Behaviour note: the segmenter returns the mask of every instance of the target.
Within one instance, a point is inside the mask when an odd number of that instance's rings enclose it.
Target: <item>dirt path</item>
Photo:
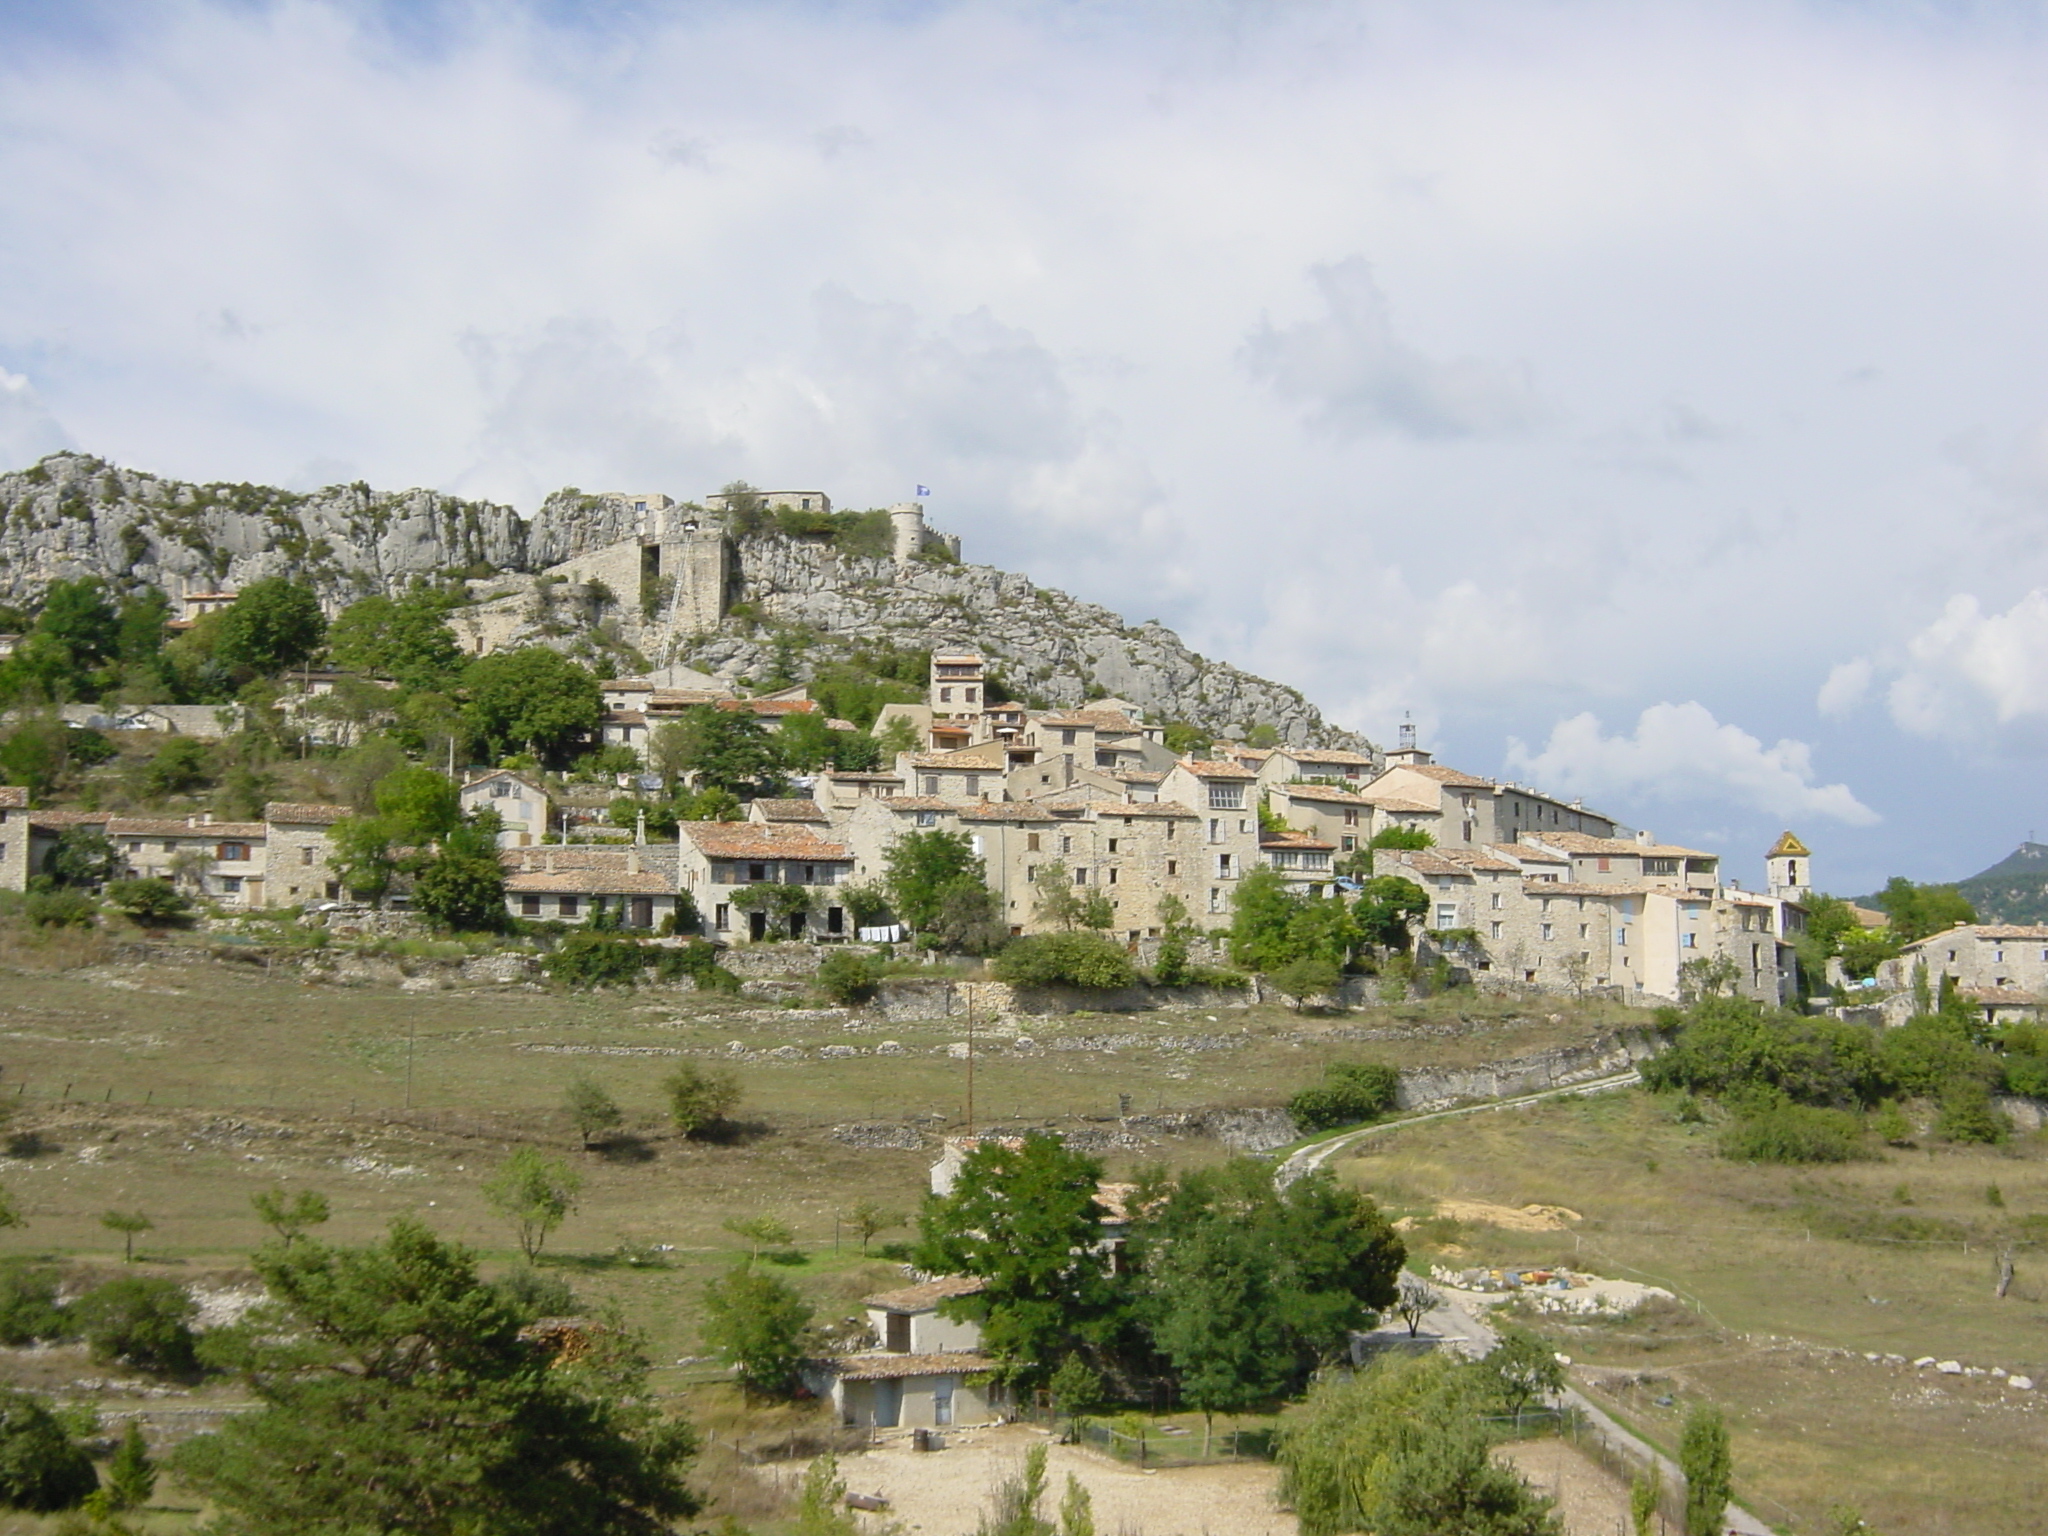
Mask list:
[[[1517,1442],[1497,1449],[1496,1459],[1513,1467],[1533,1490],[1555,1498],[1568,1536],[1625,1536],[1631,1529],[1628,1490],[1619,1480],[1563,1440],[1553,1438]]]
[[[1277,1469],[1267,1462],[1142,1472],[1091,1452],[1052,1443],[1048,1460],[1047,1514],[1054,1513],[1071,1471],[1092,1494],[1096,1529],[1119,1536],[1295,1536],[1296,1520],[1272,1507]],[[945,1451],[922,1454],[912,1451],[906,1439],[841,1459],[840,1472],[851,1492],[883,1494],[892,1503],[888,1517],[918,1536],[972,1536],[996,1486],[1019,1469],[1026,1449],[1049,1440],[1043,1432],[1023,1425],[996,1429],[948,1431]]]

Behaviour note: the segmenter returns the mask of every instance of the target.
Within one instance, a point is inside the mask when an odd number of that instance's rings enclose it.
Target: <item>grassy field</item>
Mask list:
[[[206,1293],[249,1287],[246,1254],[266,1236],[248,1202],[261,1189],[319,1189],[334,1205],[329,1240],[364,1242],[403,1212],[481,1250],[491,1271],[517,1260],[511,1232],[480,1197],[480,1180],[518,1144],[539,1144],[573,1160],[585,1176],[581,1200],[542,1258],[591,1304],[616,1300],[651,1339],[659,1384],[714,1432],[704,1479],[728,1495],[721,1509],[753,1522],[772,1504],[731,1462],[735,1440],[771,1443],[785,1425],[737,1410],[694,1358],[702,1286],[745,1251],[723,1221],[767,1213],[794,1227],[801,1261],[780,1270],[807,1291],[823,1318],[852,1315],[861,1296],[899,1281],[900,1268],[863,1255],[836,1219],[862,1197],[913,1214],[939,1137],[965,1123],[964,1020],[871,1024],[832,1010],[791,1010],[666,990],[589,997],[530,989],[428,991],[312,985],[256,967],[115,963],[103,944],[62,937],[0,949],[0,1099],[12,1108],[10,1133],[34,1132],[40,1151],[0,1161],[0,1175],[30,1223],[0,1236],[0,1252],[46,1257],[94,1274],[120,1270],[120,1239],[98,1224],[106,1210],[143,1210],[157,1225],[139,1241],[137,1270],[180,1277]],[[1535,1015],[1468,999],[1324,1018],[1273,1008],[985,1022],[976,1035],[975,1113],[980,1128],[1045,1126],[1096,1139],[1115,1172],[1156,1157],[1183,1164],[1226,1155],[1214,1140],[1126,1133],[1117,1114],[1277,1104],[1331,1060],[1369,1057],[1405,1065],[1465,1065],[1591,1038],[1615,1021],[1595,1011]],[[149,1416],[153,1435],[191,1431],[240,1400],[231,1384],[148,1388],[67,1349],[0,1352],[7,1380]],[[685,1141],[666,1130],[658,1080],[682,1058],[729,1061],[744,1087],[741,1133],[724,1145]],[[629,1134],[607,1150],[584,1153],[561,1107],[565,1084],[580,1072],[604,1083],[630,1115]],[[879,1126],[912,1145],[868,1149],[845,1140],[847,1125]],[[191,1515],[158,1511],[146,1529],[183,1529]],[[0,1519],[0,1536],[44,1526]]]
[[[2041,1469],[2048,1442],[2048,1391],[2018,1393],[1992,1378],[1959,1378],[1864,1358],[1869,1353],[1956,1360],[2048,1380],[2048,1167],[2037,1137],[1989,1151],[1930,1146],[1821,1170],[1734,1165],[1713,1154],[1714,1127],[1678,1122],[1669,1103],[1638,1093],[1618,1093],[1412,1128],[1372,1140],[1337,1169],[1402,1213],[1427,1217],[1438,1199],[1567,1206],[1583,1218],[1568,1231],[1530,1232],[1425,1221],[1413,1238],[1418,1258],[1455,1265],[1556,1263],[1662,1285],[1682,1298],[1622,1324],[1532,1318],[1577,1362],[1603,1368],[1613,1406],[1668,1448],[1690,1404],[1704,1398],[1729,1410],[1741,1490],[1765,1518],[1804,1531],[1821,1531],[1832,1508],[1853,1507],[1880,1532],[2001,1533],[2040,1528]],[[2017,1280],[2004,1300],[1993,1298],[1997,1246],[2016,1239]]]

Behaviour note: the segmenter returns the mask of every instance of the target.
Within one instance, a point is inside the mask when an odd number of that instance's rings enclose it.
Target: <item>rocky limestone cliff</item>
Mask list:
[[[627,502],[568,490],[551,495],[529,521],[511,507],[419,490],[382,494],[359,482],[304,494],[249,484],[190,485],[66,452],[0,478],[0,602],[33,607],[52,580],[98,576],[118,586],[152,585],[172,595],[241,587],[264,577],[287,575],[312,582],[330,608],[422,580],[522,578],[640,534],[639,519]],[[733,616],[714,634],[671,634],[641,618],[637,593],[619,591],[604,624],[654,663],[681,659],[731,678],[761,676],[792,652],[799,677],[819,660],[863,644],[977,649],[988,655],[1014,691],[1064,706],[1112,693],[1160,717],[1232,734],[1266,722],[1293,744],[1363,746],[1362,738],[1330,726],[1298,691],[1198,656],[1156,622],[1130,627],[1111,611],[990,567],[921,560],[900,568],[885,559],[845,558],[829,542],[767,535],[736,541]],[[545,604],[529,605],[524,595],[500,600],[521,613],[493,643],[572,643]]]

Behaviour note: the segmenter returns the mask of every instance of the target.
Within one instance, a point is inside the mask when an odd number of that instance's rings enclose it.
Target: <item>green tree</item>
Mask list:
[[[398,600],[374,595],[352,604],[338,616],[328,634],[330,654],[336,666],[370,675],[393,678],[408,690],[444,691],[452,685],[464,665],[460,643],[445,619],[451,605],[443,594],[428,588],[416,588]]]
[[[1035,921],[1068,930],[1081,926],[1084,907],[1083,899],[1076,889],[1071,872],[1063,860],[1053,860],[1037,868],[1031,878],[1034,892],[1033,917]]]
[[[996,979],[1018,986],[1037,987],[1059,985],[1112,990],[1135,985],[1137,972],[1124,948],[1098,932],[1084,930],[1030,935],[1011,941],[995,958],[989,969]]]
[[[1638,1473],[1631,1483],[1630,1494],[1630,1512],[1633,1536],[1655,1536],[1653,1528],[1663,1496],[1663,1462],[1653,1457],[1647,1470]]]
[[[1412,946],[1412,924],[1428,910],[1428,897],[1420,886],[1401,876],[1379,876],[1366,881],[1353,910],[1353,917],[1361,942],[1377,946],[1390,952],[1405,952]]]
[[[1678,1462],[1686,1484],[1685,1510],[1686,1536],[1719,1536],[1731,1492],[1732,1468],[1729,1434],[1720,1410],[1704,1404],[1695,1406],[1688,1415],[1681,1434]]]
[[[107,1505],[117,1513],[144,1507],[155,1490],[157,1474],[138,1420],[130,1419],[114,1455],[109,1463],[105,1491]]]
[[[782,760],[775,741],[751,712],[705,704],[686,709],[680,719],[663,728],[655,747],[658,769],[667,777],[695,774],[698,785],[737,794],[777,783]]]
[[[846,1507],[847,1485],[839,1475],[837,1457],[827,1450],[813,1459],[806,1471],[798,1492],[795,1536],[863,1536],[858,1520]]]
[[[446,832],[437,851],[417,869],[413,897],[416,908],[439,927],[457,932],[487,933],[505,931],[510,921],[506,904],[505,873],[496,841],[502,824],[496,812],[486,808]]]
[[[308,662],[325,638],[326,625],[317,596],[310,587],[276,576],[249,583],[222,615],[214,652],[225,664],[263,676],[272,676]]]
[[[59,1305],[61,1272],[51,1267],[16,1259],[0,1264],[0,1343],[16,1348],[40,1341],[65,1339],[72,1331],[74,1322],[69,1308]]]
[[[191,902],[168,881],[160,878],[114,880],[108,885],[106,894],[110,904],[141,926],[154,927],[176,922],[190,910]]]
[[[1391,825],[1374,834],[1366,845],[1368,851],[1381,850],[1421,851],[1435,846],[1435,837],[1425,828],[1413,825]],[[1370,875],[1370,863],[1364,871]]]
[[[852,1006],[871,1000],[878,990],[879,977],[874,965],[866,956],[836,949],[821,962],[817,978],[819,989],[832,1002],[845,1006]]]
[[[1118,1325],[1119,1296],[1094,1249],[1105,1213],[1095,1198],[1102,1167],[1097,1160],[1067,1149],[1057,1138],[1032,1133],[1015,1146],[985,1140],[966,1156],[950,1194],[929,1198],[919,1218],[919,1237],[911,1261],[927,1273],[979,1275],[985,1282],[981,1292],[947,1300],[940,1309],[946,1316],[972,1319],[982,1325],[984,1347],[1012,1380],[1036,1380],[1067,1354],[1107,1343]]]
[[[110,881],[119,862],[114,846],[103,833],[92,827],[80,825],[62,828],[45,857],[42,872],[61,888],[96,889]]]
[[[1326,1066],[1322,1081],[1293,1095],[1288,1104],[1289,1115],[1303,1132],[1313,1132],[1338,1126],[1357,1124],[1372,1120],[1395,1106],[1399,1085],[1399,1071],[1382,1063],[1331,1063]]]
[[[98,1488],[98,1479],[89,1454],[71,1438],[61,1422],[43,1401],[23,1391],[0,1388],[0,1507],[36,1512],[53,1512],[77,1507]]]
[[[926,932],[936,925],[947,889],[964,879],[986,886],[986,871],[967,834],[942,830],[908,832],[890,845],[884,860],[884,882],[896,914],[915,931]]]
[[[380,905],[392,884],[398,869],[393,849],[393,835],[388,823],[376,816],[351,816],[334,823],[328,830],[329,866],[346,890]]]
[[[661,1086],[669,1102],[671,1120],[684,1137],[701,1137],[719,1128],[742,1100],[742,1092],[737,1078],[729,1069],[701,1067],[687,1060],[666,1076]]]
[[[796,1389],[805,1333],[813,1313],[790,1283],[744,1264],[709,1284],[704,1292],[705,1319],[702,1325],[703,1340],[716,1356],[735,1371],[744,1389],[753,1396],[787,1396]]]
[[[251,1196],[251,1204],[259,1219],[277,1233],[280,1240],[288,1245],[303,1236],[311,1228],[325,1223],[331,1218],[331,1207],[326,1197],[316,1191],[300,1190],[288,1196],[284,1190],[266,1190]]]
[[[848,1212],[845,1219],[859,1237],[862,1253],[866,1252],[870,1242],[879,1232],[904,1225],[906,1218],[901,1211],[886,1208],[877,1201],[865,1198],[856,1202]]]
[[[1162,986],[1180,986],[1188,984],[1194,977],[1189,958],[1190,943],[1197,931],[1181,898],[1170,894],[1160,897],[1156,911],[1162,936],[1155,967],[1155,981]]]
[[[999,895],[971,874],[952,881],[940,891],[937,914],[927,935],[942,950],[971,955],[990,955],[1003,948],[1010,939]]]
[[[204,742],[192,737],[174,736],[165,741],[151,758],[141,774],[141,787],[148,797],[159,800],[177,795],[194,793],[211,781],[214,773],[213,756]]]
[[[647,1361],[637,1341],[615,1322],[593,1331],[588,1354],[559,1364],[544,1343],[521,1338],[526,1317],[504,1292],[478,1278],[473,1254],[400,1217],[383,1243],[343,1250],[313,1242],[267,1246],[253,1260],[271,1299],[240,1326],[208,1337],[221,1363],[235,1368],[263,1405],[182,1446],[173,1461],[180,1481],[214,1504],[222,1536],[351,1536],[372,1531],[418,1536],[663,1536],[700,1506],[682,1478],[696,1445],[687,1424],[663,1418],[645,1385]]]
[[[1078,1354],[1069,1354],[1048,1381],[1048,1392],[1055,1412],[1065,1414],[1077,1427],[1080,1416],[1096,1406],[1103,1400],[1105,1390],[1102,1377]]]
[[[764,1214],[746,1218],[729,1218],[721,1224],[723,1229],[747,1241],[750,1245],[749,1262],[756,1261],[764,1247],[786,1247],[794,1241],[794,1232],[787,1222]]]
[[[1553,1349],[1541,1338],[1496,1318],[1497,1343],[1480,1362],[1482,1377],[1505,1413],[1517,1415],[1527,1406],[1559,1392],[1564,1386],[1564,1373]]]
[[[1976,912],[1970,902],[1953,885],[1917,885],[1907,878],[1894,876],[1876,899],[1889,916],[1891,929],[1901,944],[1906,944],[1956,925],[1975,922]]]
[[[570,1083],[565,1093],[565,1107],[585,1149],[589,1148],[592,1136],[612,1132],[624,1122],[623,1112],[607,1090],[588,1076],[578,1075]]]
[[[1289,961],[1272,973],[1271,980],[1276,989],[1292,1000],[1295,1010],[1299,1013],[1308,999],[1329,996],[1342,982],[1342,972],[1337,964],[1320,955],[1305,955]]]
[[[197,1314],[197,1306],[184,1288],[171,1280],[129,1275],[98,1286],[75,1302],[78,1328],[96,1362],[125,1362],[140,1370],[176,1375],[191,1371],[195,1364],[194,1337],[189,1324]]]
[[[6,782],[28,788],[31,797],[39,800],[65,781],[71,762],[72,732],[62,719],[52,714],[32,714],[15,725],[0,742],[0,775]]]
[[[124,1259],[129,1262],[133,1262],[133,1247],[135,1236],[154,1229],[154,1221],[142,1212],[125,1212],[110,1210],[101,1214],[100,1223],[106,1229],[122,1234],[124,1238]]]
[[[545,646],[530,646],[479,657],[467,664],[461,679],[468,698],[464,716],[465,729],[495,758],[522,748],[538,757],[563,760],[571,747],[597,729],[602,716],[602,696],[595,677],[587,670]]]
[[[519,1147],[481,1186],[486,1202],[514,1225],[522,1252],[530,1265],[535,1260],[547,1238],[574,1209],[582,1182],[581,1175],[563,1161],[531,1147]]]
[[[373,791],[373,803],[392,840],[421,846],[446,836],[461,823],[460,790],[451,778],[433,769],[415,765],[399,766],[378,781]]]
[[[1301,903],[1277,868],[1262,864],[1239,881],[1233,900],[1229,945],[1232,961],[1254,971],[1273,971],[1298,955],[1287,934]]]

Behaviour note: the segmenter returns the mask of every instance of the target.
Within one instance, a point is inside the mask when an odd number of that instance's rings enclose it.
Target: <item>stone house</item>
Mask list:
[[[1159,903],[1164,896],[1177,896],[1192,912],[1199,909],[1199,892],[1205,888],[1208,852],[1200,837],[1201,819],[1188,807],[1174,803],[1091,800],[1070,803],[1000,802],[961,810],[959,824],[973,839],[1014,934],[1041,931],[1047,926],[1036,918],[1041,868],[1057,861],[1080,896],[1104,895],[1115,916],[1110,932],[1130,943],[1160,934]]]
[[[1679,846],[1657,844],[1646,831],[1628,839],[1564,832],[1526,833],[1521,840],[1570,860],[1570,879],[1588,884],[1640,884],[1651,888],[1713,891],[1719,884],[1719,856]]]
[[[27,788],[14,786],[0,786],[0,890],[25,891],[30,873],[32,830],[29,817]]]
[[[878,772],[846,772],[829,770],[816,775],[812,792],[818,804],[826,810],[833,813],[850,810],[862,799],[891,797],[905,792],[906,782],[901,774]]]
[[[851,935],[852,924],[836,889],[849,881],[855,862],[846,843],[823,839],[812,827],[802,824],[685,822],[679,827],[678,886],[692,897],[705,935],[732,942],[758,942],[770,939],[841,938]],[[765,887],[783,887],[785,896],[750,895]]]
[[[654,867],[643,845],[630,845],[618,851],[545,847],[531,850],[509,850],[500,856],[508,865],[505,883],[507,913],[521,918],[586,924],[601,913],[616,912],[622,927],[642,931],[658,929],[680,904],[673,874]]]
[[[1291,887],[1300,887],[1313,897],[1322,897],[1333,882],[1332,857],[1337,844],[1308,832],[1291,831],[1263,833],[1260,838],[1260,852],[1264,862],[1281,873]]]
[[[272,802],[264,808],[266,855],[265,898],[269,906],[292,906],[320,900],[337,900],[344,894],[332,867],[329,831],[338,822],[353,814],[348,807],[334,805]]]
[[[1994,1014],[2018,1012],[2038,1005],[2048,994],[2048,925],[1978,924],[1959,925],[1903,946],[1901,953],[1878,967],[1877,979],[1904,1000],[1894,1011],[1898,1023],[1910,1014],[1914,971],[1924,965],[1930,997],[1937,996],[1943,977],[1952,978],[1956,986]]]
[[[496,811],[504,823],[497,840],[501,848],[520,848],[539,845],[554,826],[554,800],[547,790],[532,779],[507,770],[496,770],[469,781],[460,789],[460,805],[466,815],[487,808]]]
[[[1159,789],[1161,803],[1175,803],[1192,808],[1202,817],[1204,862],[1197,888],[1199,899],[1190,903],[1190,911],[1221,915],[1229,913],[1236,882],[1260,861],[1255,772],[1234,762],[1182,759],[1169,771]]]
[[[990,744],[947,752],[899,754],[894,767],[912,793],[922,796],[971,801],[998,798],[1004,791],[1009,765],[1005,754]]]
[[[1269,785],[1265,791],[1267,807],[1293,830],[1332,843],[1338,858],[1364,848],[1374,834],[1374,803],[1353,791],[1328,785],[1287,782]]]
[[[1378,777],[1380,766],[1370,754],[1338,749],[1317,749],[1283,746],[1263,753],[1263,759],[1256,767],[1262,785],[1271,786],[1293,782],[1318,782],[1360,789]]]
[[[120,877],[167,879],[184,891],[229,905],[255,908],[268,905],[265,892],[268,857],[268,828],[265,822],[217,822],[209,815],[182,818],[108,817],[104,829],[120,863]]]

